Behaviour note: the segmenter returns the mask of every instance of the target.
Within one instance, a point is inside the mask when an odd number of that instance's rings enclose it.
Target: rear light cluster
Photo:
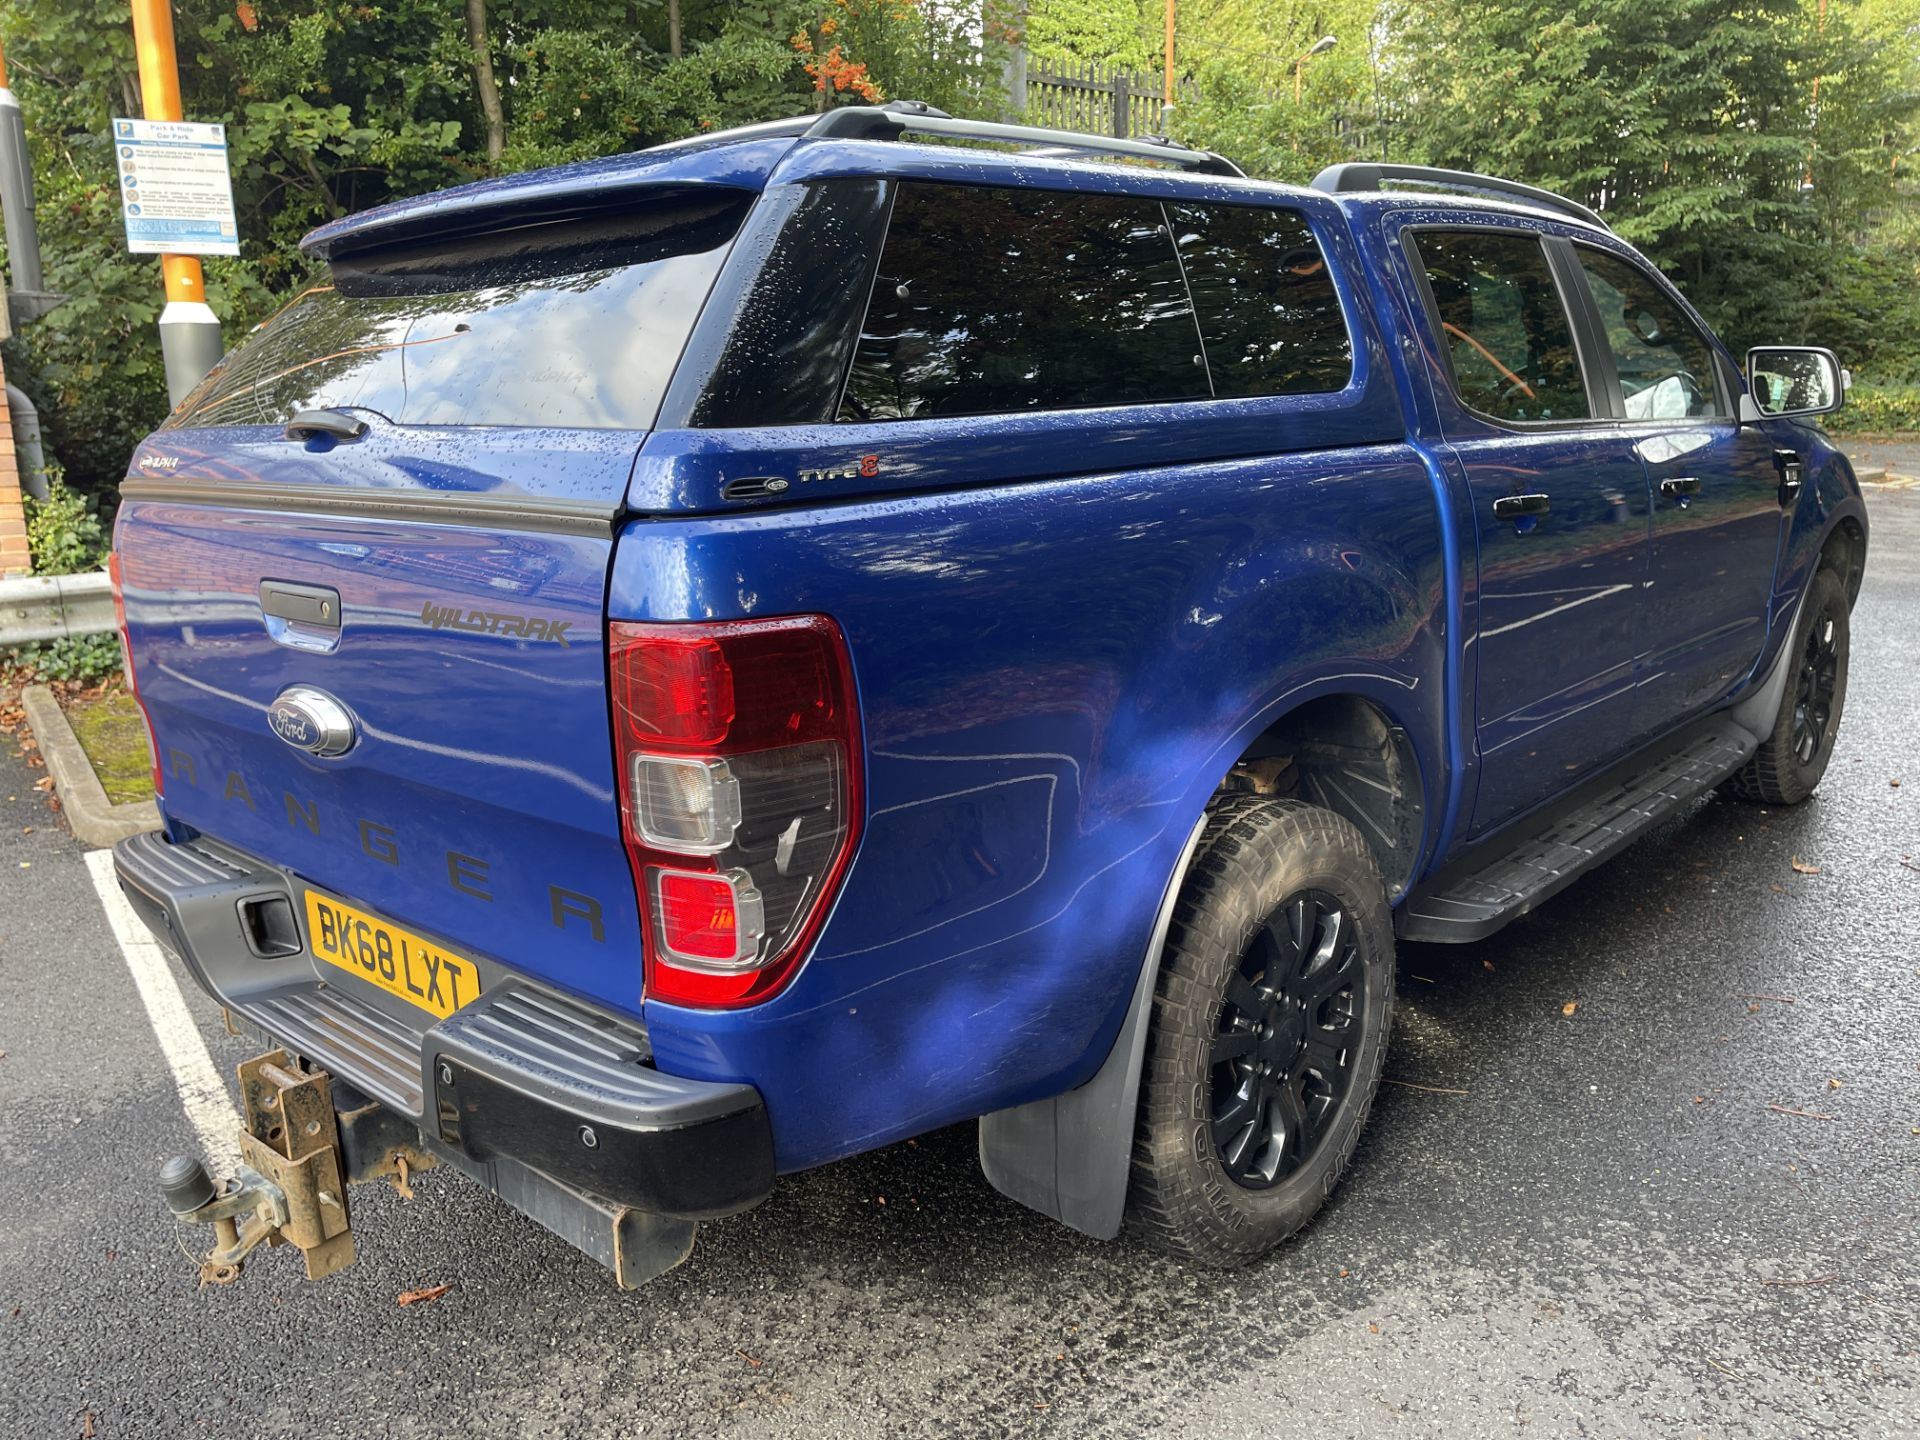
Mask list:
[[[140,695],[133,665],[126,615],[119,554],[115,551],[109,553],[107,564],[123,661],[123,669],[130,693],[140,711],[146,727],[152,766],[152,782],[156,795],[163,795],[163,777],[150,716]]]
[[[851,671],[844,638],[826,616],[734,622],[610,625],[610,679],[619,758],[623,827],[644,920],[647,995],[654,999],[698,1006],[738,1006],[766,999],[787,982],[820,927],[855,845],[859,799],[859,760]]]

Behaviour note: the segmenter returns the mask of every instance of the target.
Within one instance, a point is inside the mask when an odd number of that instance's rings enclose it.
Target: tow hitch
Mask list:
[[[327,1072],[298,1068],[284,1050],[274,1050],[238,1066],[243,1115],[241,1162],[234,1176],[216,1184],[200,1159],[178,1156],[161,1166],[161,1195],[177,1220],[213,1226],[214,1244],[201,1261],[201,1281],[228,1284],[238,1278],[246,1258],[258,1247],[291,1244],[302,1250],[308,1280],[322,1279],[354,1262],[355,1248],[348,1207],[347,1182],[389,1175],[402,1195],[410,1195],[408,1176],[435,1163],[407,1142],[418,1135],[371,1101],[337,1115]]]

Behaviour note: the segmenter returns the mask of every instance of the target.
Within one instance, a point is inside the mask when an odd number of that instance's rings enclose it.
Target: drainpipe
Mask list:
[[[40,501],[48,499],[48,480],[37,410],[29,396],[14,384],[7,383],[5,389],[12,430],[13,442],[21,483],[25,493]]]

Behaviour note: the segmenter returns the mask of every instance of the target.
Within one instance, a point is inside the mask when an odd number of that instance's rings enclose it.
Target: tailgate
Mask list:
[[[295,297],[209,375],[135,457],[115,532],[135,676],[153,726],[169,818],[286,869],[331,896],[398,923],[383,941],[482,956],[629,1011],[639,1010],[642,975],[637,909],[620,830],[606,684],[605,601],[612,546],[636,455],[753,193],[719,186],[655,186],[522,214],[492,189],[395,208],[403,226],[359,218],[324,245],[331,273]]]
[[[168,817],[287,868],[306,881],[420,931],[633,1012],[642,986],[636,907],[620,834],[606,696],[603,614],[613,515],[640,437],[625,432],[411,432],[377,423],[351,449],[315,454],[272,433],[165,431],[141,450],[116,532],[136,679],[155,731]],[[276,731],[270,709],[296,685],[333,697],[352,717],[353,748],[333,758],[313,755]]]

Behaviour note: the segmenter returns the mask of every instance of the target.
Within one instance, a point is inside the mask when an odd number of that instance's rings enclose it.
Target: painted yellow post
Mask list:
[[[217,320],[207,303],[202,265],[197,255],[161,255],[168,304],[159,322],[170,398],[177,405],[223,354]],[[144,119],[155,121],[184,120],[171,12],[170,0],[130,0]]]
[[[1166,0],[1164,53],[1165,59],[1163,104],[1170,106],[1174,104],[1175,88],[1175,34],[1176,0]]]

